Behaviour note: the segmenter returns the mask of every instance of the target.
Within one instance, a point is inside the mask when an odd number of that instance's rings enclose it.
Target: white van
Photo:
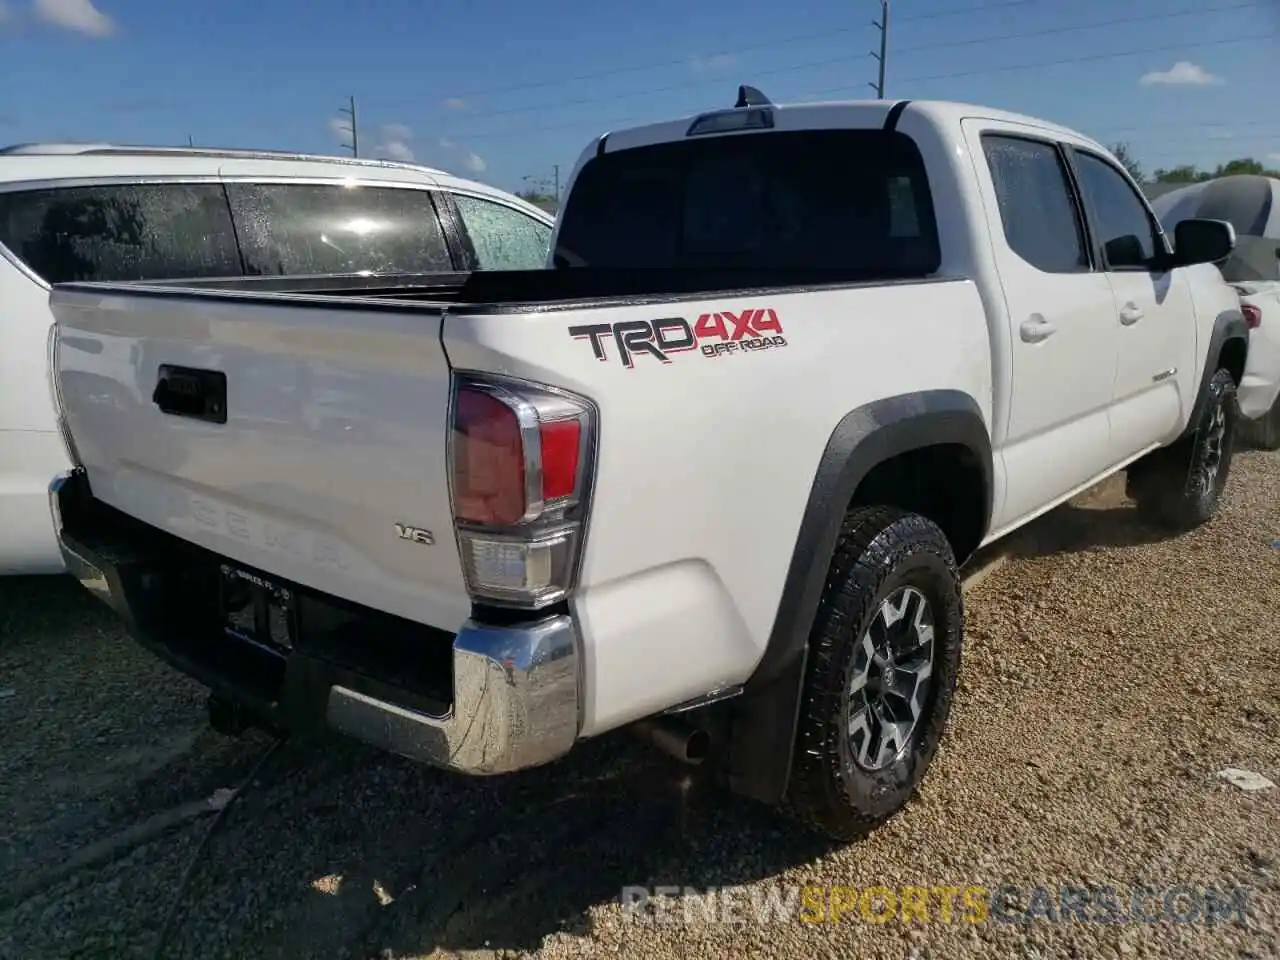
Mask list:
[[[539,269],[545,266],[554,217],[511,194],[437,170],[406,163],[256,151],[70,144],[26,144],[0,149],[0,575],[54,573],[64,570],[48,507],[48,484],[71,463],[59,430],[49,375],[48,346],[53,319],[48,306],[49,284],[67,281],[206,279],[252,275],[322,275],[455,273],[493,269]]]

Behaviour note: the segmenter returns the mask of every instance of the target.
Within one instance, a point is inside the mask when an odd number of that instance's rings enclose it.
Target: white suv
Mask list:
[[[247,275],[410,274],[541,268],[545,264],[554,218],[511,194],[437,170],[404,163],[253,151],[62,144],[27,144],[0,150],[0,574],[57,573],[64,569],[47,506],[49,479],[71,465],[59,430],[48,378],[49,284],[68,281],[242,278]]]

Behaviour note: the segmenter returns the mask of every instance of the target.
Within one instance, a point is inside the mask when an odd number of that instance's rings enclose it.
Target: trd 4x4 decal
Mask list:
[[[607,344],[611,339],[625,368],[632,368],[637,355],[646,354],[664,363],[670,363],[672,355],[699,350],[702,356],[712,358],[787,346],[782,327],[774,308],[749,308],[738,312],[726,311],[702,314],[694,324],[680,317],[571,326],[567,332],[575,339],[589,341],[595,358],[602,362],[610,360]]]

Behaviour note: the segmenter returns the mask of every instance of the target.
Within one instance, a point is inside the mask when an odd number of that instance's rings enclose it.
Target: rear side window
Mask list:
[[[1090,265],[1077,206],[1070,189],[1067,172],[1058,150],[1052,144],[1007,136],[983,135],[982,144],[993,182],[1006,240],[1010,248],[1027,263],[1046,273],[1064,273],[1088,270]]]
[[[556,261],[565,265],[597,267],[835,269],[856,277],[929,275],[939,268],[940,254],[925,167],[914,143],[906,135],[873,129],[777,132],[701,138],[607,153],[589,160],[577,176],[561,218]]]
[[[229,211],[221,186],[214,184],[141,184],[71,187],[0,193],[0,241],[46,282],[159,280],[240,276],[242,270]]]
[[[499,203],[462,195],[455,195],[454,199],[475,251],[479,270],[532,270],[545,268],[552,228],[526,214]]]
[[[248,275],[304,275],[367,272],[393,274],[447,272],[454,269],[429,191],[408,188],[297,184],[229,183],[227,189]]]

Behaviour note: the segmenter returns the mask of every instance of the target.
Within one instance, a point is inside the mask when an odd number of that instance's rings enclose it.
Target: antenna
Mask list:
[[[738,89],[738,97],[734,108],[740,108],[752,106],[758,106],[771,105],[771,101],[760,91],[754,87],[746,85],[740,85]]]

